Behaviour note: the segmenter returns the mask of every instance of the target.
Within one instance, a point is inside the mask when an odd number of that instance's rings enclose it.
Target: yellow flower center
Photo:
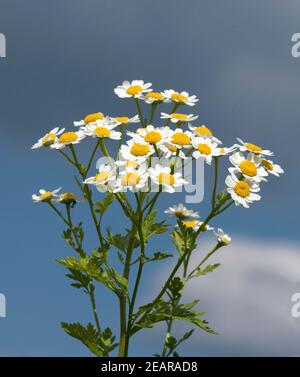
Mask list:
[[[171,95],[171,99],[176,102],[183,102],[187,101],[188,97],[186,97],[186,96],[179,93],[174,93]]]
[[[139,85],[133,85],[135,86],[131,86],[127,88],[127,94],[131,95],[135,95],[139,94],[142,90],[142,87]]]
[[[174,185],[175,181],[174,175],[173,174],[165,173],[160,173],[158,176],[158,181],[160,185],[166,184],[167,185]]]
[[[125,162],[124,166],[127,167],[131,167],[136,168],[138,164],[135,160],[129,160]]]
[[[204,136],[210,136],[212,135],[212,131],[208,128],[206,126],[202,125],[203,126],[199,126],[195,128],[195,130],[199,135]]]
[[[184,133],[182,132],[177,132],[179,133],[174,133],[172,137],[172,142],[175,144],[182,146],[189,145],[190,143],[190,137]]]
[[[118,122],[124,123],[124,124],[128,123],[129,119],[130,118],[123,116],[125,117],[115,117],[115,120]]]
[[[56,134],[52,133],[48,133],[50,134],[45,135],[42,140],[42,144],[45,146],[49,146],[54,143],[56,136]]]
[[[94,132],[95,132],[96,135],[100,138],[105,138],[109,137],[111,133],[110,134],[110,130],[105,127],[96,127]]]
[[[60,136],[59,141],[61,143],[71,143],[77,140],[78,138],[78,136],[76,132],[68,132],[64,133]]]
[[[167,145],[167,147],[169,150],[170,151],[173,153],[177,152],[178,148],[175,146],[171,145]]]
[[[243,197],[244,198],[248,196],[250,192],[250,187],[249,183],[248,183],[244,181],[239,181],[235,184],[234,189],[235,193],[239,196]]]
[[[271,170],[272,172],[273,168],[273,164],[270,162],[266,160],[262,160],[261,162],[264,168],[268,170]]]
[[[108,171],[104,171],[102,172],[101,172],[95,175],[94,180],[96,182],[104,182],[109,177],[109,173]]]
[[[132,186],[137,185],[140,181],[141,177],[138,173],[132,172],[128,172],[130,173],[127,173],[122,176],[122,180],[121,180],[123,185],[126,186]]]
[[[212,151],[210,146],[206,144],[202,144],[204,143],[198,145],[198,151],[202,154],[206,155],[210,155]]]
[[[75,194],[73,193],[64,193],[60,195],[60,201],[63,203],[72,203],[76,201]]]
[[[130,152],[135,156],[144,156],[148,154],[150,150],[150,147],[148,145],[142,144],[140,144],[136,143],[138,144],[133,144],[133,145]]]
[[[252,162],[247,160],[243,160],[239,165],[240,168],[242,173],[247,176],[253,177],[257,175],[257,169],[256,165]]]
[[[182,223],[186,226],[185,227],[189,228],[193,228],[198,224],[197,220],[192,220],[190,221],[185,221]]]
[[[159,143],[157,142],[161,141],[162,137],[160,133],[155,131],[151,131],[147,133],[144,139],[145,141],[149,143],[154,144]]]
[[[186,121],[188,120],[188,116],[186,114],[176,113],[172,113],[171,116],[173,119],[177,119],[182,121]]]
[[[92,114],[88,114],[84,119],[85,124],[86,124],[97,121],[97,120],[101,120],[105,117],[104,116],[102,113],[94,113]]]
[[[245,143],[246,148],[250,151],[253,152],[261,152],[262,150],[262,148],[261,147],[251,143]]]
[[[52,192],[46,192],[42,194],[40,194],[40,200],[42,201],[46,201],[52,198],[53,194]]]
[[[164,95],[159,92],[151,92],[147,93],[145,97],[149,99],[157,100],[158,101],[162,101],[164,99]]]

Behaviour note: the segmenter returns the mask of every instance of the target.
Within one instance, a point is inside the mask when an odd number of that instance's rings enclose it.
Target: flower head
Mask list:
[[[220,228],[219,228],[214,232],[217,238],[218,243],[223,244],[224,246],[229,244],[231,241],[231,237],[227,234],[225,234],[223,230]]]
[[[98,113],[94,113],[86,115],[85,118],[79,121],[75,121],[73,122],[74,126],[79,127],[87,125],[91,123],[93,123],[97,121],[105,119],[103,113],[99,112]]]
[[[166,210],[165,211],[166,214],[178,217],[179,218],[199,218],[198,212],[196,212],[192,210],[187,209],[183,204],[179,204],[177,205],[172,206],[174,207],[170,207]]]
[[[229,168],[229,172],[236,175],[239,173],[243,174],[243,176],[253,180],[258,183],[266,180],[265,178],[268,174],[265,169],[261,165],[261,159],[259,156],[252,153],[248,153],[246,159],[241,152],[236,152],[229,157],[230,161],[234,166],[234,167]]]
[[[173,131],[170,132],[170,134],[169,143],[174,146],[178,149],[185,148],[191,148],[192,144],[191,146],[192,133],[189,131],[183,131],[182,129],[178,128]]]
[[[231,196],[234,201],[236,205],[242,205],[246,208],[249,208],[249,206],[253,201],[257,201],[261,199],[260,195],[256,193],[260,191],[259,185],[252,180],[246,178],[242,180],[239,179],[233,174],[227,176],[225,182],[228,187],[227,190]]]
[[[198,118],[198,116],[196,116],[193,114],[173,113],[169,114],[162,112],[161,115],[161,119],[170,119],[172,123],[177,123],[190,122]]]
[[[147,104],[160,103],[164,102],[166,99],[164,93],[151,91],[141,97]]]
[[[129,140],[126,145],[122,145],[120,149],[120,153],[123,159],[126,160],[138,160],[140,164],[140,162],[145,161],[148,157],[154,153],[154,149],[152,145],[147,143],[143,141],[139,141],[137,142],[134,140]]]
[[[269,150],[264,149],[260,146],[252,143],[250,142],[245,142],[239,138],[237,138],[240,144],[235,144],[236,147],[240,149],[241,152],[249,151],[248,152],[260,155],[266,155],[270,156],[274,153]]]
[[[205,162],[210,165],[213,157],[218,155],[217,148],[217,144],[210,139],[206,138],[198,137],[194,137],[192,140],[192,144],[195,149],[193,153],[193,157],[196,159],[200,158],[200,157],[204,158]]]
[[[199,136],[203,138],[208,138],[210,139],[217,144],[222,144],[222,142],[214,136],[212,132],[209,128],[204,125],[193,126],[190,124],[189,123],[189,128],[193,133],[195,136]]]
[[[94,185],[98,187],[102,187],[107,183],[111,181],[115,180],[115,172],[113,168],[109,165],[104,164],[100,165],[98,169],[98,173],[95,176],[87,178],[83,183],[86,184],[90,184]]]
[[[121,171],[118,178],[117,178],[113,192],[117,192],[126,190],[127,189],[134,192],[139,191],[146,187],[147,187],[148,179],[148,174],[144,167],[140,165],[137,169],[130,167],[125,168],[122,172]]]
[[[78,144],[79,143],[86,137],[85,133],[81,130],[80,130],[76,132],[65,132],[60,135],[60,137],[49,147],[56,149],[61,149],[68,145],[74,144]]]
[[[284,171],[281,167],[280,165],[272,163],[274,161],[263,159],[261,161],[262,168],[263,167],[267,173],[274,175],[278,177],[279,177],[279,175],[284,173]]]
[[[43,147],[49,147],[57,141],[59,135],[63,133],[65,129],[59,129],[59,127],[57,127],[53,129],[48,133],[46,134],[41,138],[39,139],[37,143],[34,144],[31,148],[31,149],[35,149]]]
[[[167,141],[169,137],[170,131],[169,127],[156,128],[151,125],[146,126],[148,127],[138,129],[136,132],[127,132],[127,133],[133,140],[137,142],[141,141],[152,145],[159,145],[166,142]]]
[[[61,203],[66,204],[70,204],[74,205],[74,204],[79,201],[76,198],[75,194],[72,192],[67,192],[60,194],[58,200]]]
[[[122,85],[118,85],[114,90],[115,94],[119,96],[121,98],[128,98],[132,97],[137,98],[141,97],[142,94],[151,91],[151,89],[148,89],[153,85],[150,83],[146,83],[145,84],[143,80],[134,80],[131,82],[127,81],[123,81]]]
[[[139,117],[140,116],[136,115],[132,117],[124,116],[119,116],[110,118],[113,119],[111,120],[123,126],[126,125],[133,123],[139,123],[140,121]]]
[[[106,139],[120,140],[121,138],[121,132],[113,130],[116,128],[118,124],[108,124],[105,122],[100,121],[95,123],[86,126],[83,131],[86,136],[90,136],[95,138]]]
[[[184,104],[190,106],[194,106],[198,100],[196,96],[194,95],[190,96],[188,92],[184,91],[180,92],[177,92],[172,89],[168,90],[166,90],[163,92],[166,98],[166,101],[169,102],[173,102],[179,104]]]
[[[193,231],[198,231],[199,229],[204,223],[203,221],[195,220],[186,220],[182,222],[184,223],[183,224],[186,228],[191,229],[195,230]],[[215,229],[207,224],[205,224],[203,231],[211,230]]]
[[[57,198],[58,197],[57,193],[62,189],[60,188],[58,188],[52,191],[47,191],[43,189],[40,189],[39,191],[39,195],[34,194],[33,193],[32,198],[35,203],[44,202],[49,202],[53,199]]]
[[[172,173],[172,172],[170,167],[164,167],[158,164],[153,168],[150,168],[149,171],[150,176],[155,185],[161,188],[164,192],[174,193],[176,188],[182,186],[188,182],[182,178],[182,174],[180,173]]]

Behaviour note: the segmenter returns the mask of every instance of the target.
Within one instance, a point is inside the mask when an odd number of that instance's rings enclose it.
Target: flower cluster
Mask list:
[[[165,103],[173,103],[173,110],[169,113],[161,112],[162,125],[158,126],[147,124],[141,115],[129,116],[106,116],[100,112],[86,115],[82,120],[74,122],[74,126],[80,128],[75,131],[67,131],[56,127],[37,141],[31,148],[48,147],[59,150],[79,143],[87,137],[96,138],[102,143],[108,139],[120,141],[120,147],[118,153],[119,159],[113,164],[104,164],[100,166],[97,174],[84,180],[84,183],[94,185],[103,190],[114,192],[129,190],[134,192],[148,190],[150,180],[152,189],[157,186],[163,191],[171,193],[188,182],[181,173],[175,171],[173,157],[184,159],[190,157],[194,159],[202,158],[210,166],[213,159],[228,155],[233,167],[229,168],[230,175],[226,179],[227,190],[236,204],[248,207],[251,202],[261,199],[259,193],[261,183],[269,174],[278,175],[283,173],[282,167],[265,158],[274,154],[255,144],[238,139],[239,143],[229,147],[223,147],[221,141],[213,135],[212,131],[204,125],[191,125],[197,119],[196,115],[176,112],[179,106],[194,106],[198,100],[196,96],[185,91],[177,92],[175,90],[153,91],[151,83],[145,83],[141,80],[134,80],[130,82],[126,80],[113,91],[121,98],[133,98],[137,103],[144,102],[151,105],[154,112],[158,104]],[[141,127],[135,130],[130,129],[126,133],[129,138],[125,143],[121,143],[125,125],[140,123]],[[170,160],[168,166],[157,164],[151,167],[151,160],[153,156]],[[170,122],[178,127],[169,127]]]

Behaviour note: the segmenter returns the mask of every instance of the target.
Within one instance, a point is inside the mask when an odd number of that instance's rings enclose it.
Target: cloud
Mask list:
[[[292,304],[291,299],[292,294],[300,291],[300,247],[292,244],[263,242],[259,240],[241,239],[234,241],[230,246],[221,250],[219,254],[212,258],[210,262],[219,262],[223,265],[212,274],[193,281],[188,289],[185,299],[190,300],[198,296],[201,300],[200,308],[207,312],[207,317],[212,327],[219,332],[219,336],[202,335],[199,331],[191,343],[186,349],[187,353],[198,349],[201,354],[214,355],[235,355],[239,356],[248,355],[278,355],[291,356],[300,354],[299,338],[300,334],[300,319],[294,319],[291,315]],[[204,252],[199,250],[192,261],[194,263],[201,258],[199,254]]]

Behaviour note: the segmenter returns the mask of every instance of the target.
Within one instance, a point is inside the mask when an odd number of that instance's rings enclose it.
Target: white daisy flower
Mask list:
[[[73,122],[74,126],[79,127],[81,127],[97,121],[105,119],[103,113],[99,112],[98,113],[94,113],[86,115],[85,118],[79,121],[75,121]]]
[[[33,193],[32,198],[35,203],[44,202],[48,202],[58,197],[57,193],[61,190],[61,187],[51,191],[47,191],[43,189],[40,189],[39,191],[39,195],[34,194]]]
[[[261,165],[261,159],[259,156],[252,153],[248,153],[246,159],[241,152],[234,152],[229,158],[230,162],[235,166],[228,169],[231,174],[237,175],[237,173],[242,173],[244,177],[251,179],[257,183],[267,180],[265,178],[268,174],[265,169]]]
[[[245,142],[239,138],[237,138],[240,144],[235,144],[235,146],[239,148],[241,152],[245,152],[246,151],[257,154],[262,155],[266,155],[270,156],[274,154],[270,150],[266,150],[262,148],[262,147],[255,144],[249,142]]]
[[[224,156],[229,154],[236,150],[236,146],[231,146],[233,147],[217,147],[216,150],[216,156]]]
[[[159,103],[160,103],[164,102],[166,98],[164,94],[164,93],[159,92],[155,92],[151,91],[142,96],[141,99],[148,104]]]
[[[189,229],[193,229],[194,231],[198,231],[200,227],[201,227],[204,222],[196,220],[185,220],[187,221],[183,221],[184,226]],[[211,227],[207,224],[206,224],[203,230],[205,231],[212,230],[215,228]]]
[[[157,186],[161,187],[163,191],[171,193],[174,193],[176,188],[184,185],[188,183],[187,181],[182,178],[182,174],[180,173],[173,173],[171,172],[171,168],[167,167],[164,167],[158,164],[153,168],[149,168],[149,174],[152,180],[155,184]]]
[[[133,123],[139,123],[140,121],[139,117],[138,115],[134,115],[136,116],[129,118],[131,117],[123,116],[119,116],[111,118],[112,120],[113,121],[119,124],[123,125],[127,125]]]
[[[168,90],[165,90],[163,93],[165,96],[168,102],[172,102],[180,104],[184,104],[190,106],[194,106],[198,100],[196,96],[194,95],[190,96],[188,92],[184,91],[180,92],[177,92],[172,89]]]
[[[208,138],[218,144],[222,144],[222,142],[214,136],[213,135],[212,131],[207,127],[205,125],[201,125],[195,126],[195,127],[190,124],[189,125],[189,129],[193,132],[195,136],[199,136],[203,138]]]
[[[192,138],[192,144],[195,149],[197,149],[193,152],[193,156],[196,160],[200,157],[204,158],[205,162],[210,165],[212,161],[212,158],[218,154],[217,148],[217,144],[215,143],[210,139],[199,137],[196,137]]]
[[[182,149],[177,148],[176,146],[168,142],[164,144],[162,144],[159,146],[159,150],[163,152],[163,157],[167,159],[171,158],[173,156],[178,156],[183,159],[186,159],[186,157]]]
[[[138,167],[137,169],[131,168],[133,167],[129,167],[122,171],[119,175],[119,176],[116,180],[115,187],[113,191],[113,192],[117,192],[124,191],[127,189],[134,192],[139,191],[146,187],[148,182],[148,174],[145,170],[144,167]]]
[[[119,96],[121,98],[128,98],[133,97],[138,98],[144,93],[152,91],[149,88],[153,85],[150,83],[146,83],[145,84],[143,80],[134,80],[130,83],[129,81],[123,81],[122,85],[118,85],[114,90],[115,94]]]
[[[128,168],[131,167],[136,169],[139,165],[139,162],[136,160],[117,160],[119,161],[115,161],[115,165],[119,166],[120,167]]]
[[[59,127],[57,127],[53,129],[48,133],[46,134],[41,138],[39,139],[37,143],[34,144],[31,148],[31,149],[35,149],[43,147],[48,147],[53,144],[57,141],[57,137],[62,133],[63,133],[65,129],[59,129]]]
[[[119,125],[117,124],[110,124],[110,125],[105,122],[100,121],[86,126],[83,131],[86,136],[90,136],[94,138],[106,139],[107,138],[115,140],[120,140],[121,138],[121,132],[113,130]]]
[[[192,133],[189,131],[183,131],[182,129],[178,128],[174,130],[170,130],[169,140],[170,144],[174,146],[178,149],[185,148],[190,148],[193,146],[191,145]]]
[[[278,177],[279,177],[279,175],[284,173],[284,171],[279,164],[275,164],[270,160],[262,159],[261,164],[266,171],[266,172],[274,175]]]
[[[98,173],[95,176],[87,178],[83,183],[86,184],[91,184],[97,186],[102,186],[111,181],[115,180],[115,172],[113,168],[109,165],[104,164],[100,165],[98,169]]]
[[[49,147],[56,149],[61,149],[68,145],[73,144],[77,144],[81,142],[86,136],[84,132],[81,130],[80,130],[76,132],[65,132],[60,135],[60,137]]]
[[[227,234],[225,234],[223,230],[220,228],[219,228],[214,232],[217,238],[218,243],[220,243],[224,245],[228,245],[231,241],[231,237]]]
[[[120,154],[123,160],[138,160],[139,163],[146,160],[150,155],[152,155],[155,151],[152,145],[142,141],[136,142],[133,140],[129,140],[126,145],[122,145],[120,149]]]
[[[169,114],[162,112],[161,115],[161,119],[171,119],[169,120],[173,123],[177,123],[190,122],[198,118],[198,116],[193,115],[195,114],[191,114],[173,113]]]
[[[168,209],[164,211],[166,214],[182,218],[189,218],[187,217],[194,218],[199,218],[198,212],[196,212],[192,210],[187,209],[183,204],[179,204],[177,205],[172,206],[174,207],[169,207]]]
[[[168,140],[170,133],[170,128],[168,127],[156,128],[151,125],[146,126],[148,127],[138,129],[136,132],[127,132],[127,136],[128,135],[133,138],[134,141],[138,142],[142,140],[144,142],[154,145],[159,145],[166,142]]]
[[[230,194],[236,205],[242,205],[246,208],[249,208],[249,206],[253,201],[257,201],[261,199],[261,195],[255,194],[260,191],[259,186],[252,180],[246,179],[240,180],[234,175],[228,175],[225,181],[226,185],[228,186],[227,190]]]

